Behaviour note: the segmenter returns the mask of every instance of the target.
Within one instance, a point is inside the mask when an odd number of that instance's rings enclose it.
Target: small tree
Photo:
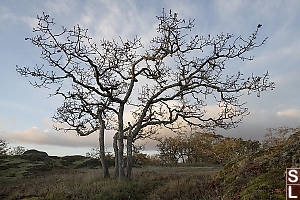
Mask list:
[[[194,132],[190,134],[182,134],[175,137],[171,137],[160,139],[157,146],[159,150],[160,154],[160,159],[166,164],[176,165],[180,160],[184,163],[197,164],[204,162],[216,163],[220,164],[224,164],[230,161],[255,152],[260,149],[260,143],[257,141],[247,140],[243,140],[240,138],[231,138],[216,134],[212,133],[198,132]]]
[[[0,155],[6,155],[9,149],[8,147],[8,143],[3,139],[0,138]]]
[[[25,147],[21,146],[15,146],[17,147],[12,147],[8,152],[8,154],[13,156],[14,155],[21,155],[26,151]]]
[[[272,128],[268,128],[267,131],[268,131],[265,135],[264,139],[262,142],[263,147],[266,148],[273,147],[275,146],[284,144],[289,138],[291,135],[295,133],[300,131],[300,127],[293,128],[289,127],[286,127],[282,126],[284,127]]]
[[[105,130],[114,130],[116,133],[114,137],[115,165],[115,173],[121,179],[125,178],[124,165],[124,141],[127,141],[127,177],[131,178],[133,144],[136,140],[156,133],[158,125],[173,129],[181,127],[174,122],[182,122],[191,126],[203,128],[212,128],[216,127],[227,128],[235,127],[248,112],[244,102],[240,101],[241,94],[255,92],[259,95],[263,91],[273,87],[273,83],[269,81],[268,73],[258,76],[245,77],[242,73],[229,74],[226,70],[231,60],[253,60],[246,53],[264,44],[265,39],[257,43],[257,36],[261,25],[247,38],[231,34],[209,35],[190,35],[194,25],[194,20],[187,20],[179,18],[177,14],[170,10],[169,14],[163,11],[161,16],[157,17],[159,24],[157,28],[157,36],[152,39],[148,45],[142,44],[140,38],[136,37],[131,40],[102,40],[96,45],[88,35],[87,31],[78,25],[71,29],[63,28],[58,30],[49,15],[38,16],[38,25],[34,30],[35,36],[28,38],[33,44],[41,49],[41,57],[46,63],[32,68],[17,66],[17,70],[21,75],[36,78],[30,83],[36,87],[46,87],[55,89],[53,95],[58,95],[64,97],[64,104],[58,109],[54,119],[69,126],[57,128],[60,130],[75,131],[81,136],[85,136],[97,131],[99,132],[100,157],[104,171],[104,177],[109,176],[105,159],[104,136]],[[205,109],[210,99],[221,109],[218,115],[214,117],[205,115]],[[133,119],[130,123],[123,118],[126,110],[132,111]]]
[[[91,148],[90,152],[88,152],[86,153],[86,157],[98,159],[101,157],[99,156],[100,154],[99,148]]]

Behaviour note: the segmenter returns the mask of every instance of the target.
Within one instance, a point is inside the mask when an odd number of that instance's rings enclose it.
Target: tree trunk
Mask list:
[[[184,165],[185,162],[184,155],[182,155],[182,162]]]
[[[133,166],[132,162],[133,158],[131,157],[133,156],[132,153],[132,137],[130,134],[127,138],[127,178],[130,179],[131,179],[132,175],[132,164]]]
[[[109,173],[109,172],[106,160],[105,154],[104,137],[104,122],[101,116],[99,118],[100,126],[99,139],[100,155],[100,159],[103,170],[103,176],[104,178],[108,178],[110,176]]]
[[[118,158],[119,176],[119,181],[123,180],[125,178],[124,167],[124,132],[123,127],[124,129],[123,121],[124,105],[122,104],[121,103],[120,107],[118,119],[119,128],[118,133]]]
[[[119,131],[118,146],[118,161],[119,175],[119,179],[120,181],[124,179],[125,178],[124,167],[124,145],[123,138],[124,134],[123,136],[123,131],[121,131],[120,133]]]
[[[116,133],[113,138],[113,145],[115,156],[115,168],[114,172],[115,174],[115,178],[118,178],[119,176],[119,171],[118,156],[118,146],[117,141],[118,143],[117,139],[118,137],[118,133]]]

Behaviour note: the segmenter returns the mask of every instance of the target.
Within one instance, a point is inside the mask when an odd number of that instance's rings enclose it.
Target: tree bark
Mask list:
[[[119,176],[119,181],[123,180],[125,179],[124,164],[124,127],[123,120],[124,108],[124,104],[121,104],[120,107],[118,118],[119,129],[118,132],[118,158]]]
[[[119,176],[119,166],[118,162],[119,164],[118,159],[118,145],[117,141],[118,143],[117,137],[118,139],[118,133],[116,133],[113,138],[113,145],[115,156],[115,171],[114,169],[115,178],[118,178]]]
[[[133,166],[132,162],[133,160],[132,155],[133,157],[132,152],[132,144],[133,146],[132,142],[133,142],[131,134],[129,136],[128,134],[127,141],[127,178],[130,179],[132,178],[132,164]]]
[[[99,135],[99,139],[100,155],[100,159],[103,171],[103,177],[106,178],[110,177],[110,176],[107,163],[106,160],[105,153],[104,136],[104,131],[105,127],[104,122],[101,116],[99,116],[100,128]]]

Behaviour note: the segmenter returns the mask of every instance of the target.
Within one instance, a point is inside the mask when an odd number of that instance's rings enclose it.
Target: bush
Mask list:
[[[21,158],[32,161],[44,161],[49,159],[48,154],[45,152],[43,152],[35,150],[29,150],[25,151],[22,155]]]
[[[285,172],[286,168],[295,167],[299,167],[299,157],[297,158],[300,154],[300,133],[297,132],[285,140],[285,141],[272,146],[265,146],[258,152],[257,152],[235,161],[227,163],[222,171],[218,175],[216,179],[216,183],[219,191],[225,199],[285,199]]]
[[[8,150],[8,144],[4,139],[0,139],[0,155],[6,155]]]

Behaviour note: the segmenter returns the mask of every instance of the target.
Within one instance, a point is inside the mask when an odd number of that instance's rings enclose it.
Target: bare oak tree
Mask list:
[[[57,121],[67,125],[57,129],[68,131],[72,130],[77,132],[81,137],[99,131],[100,158],[104,171],[104,178],[109,176],[105,159],[104,138],[106,130],[114,130],[115,173],[122,180],[125,176],[125,164],[127,168],[127,177],[131,179],[132,159],[132,150],[134,142],[157,132],[157,127],[163,126],[174,130],[185,124],[193,127],[204,128],[211,128],[220,127],[225,129],[235,127],[248,112],[245,102],[241,101],[240,96],[254,92],[259,96],[261,92],[274,87],[274,83],[269,81],[268,73],[257,76],[253,75],[248,77],[240,72],[233,73],[227,70],[232,61],[240,60],[244,61],[254,59],[248,56],[248,52],[264,44],[266,40],[256,41],[261,25],[248,37],[236,36],[232,34],[220,34],[215,36],[191,35],[195,20],[180,19],[177,14],[171,11],[167,13],[163,11],[161,16],[157,17],[159,24],[157,28],[157,36],[152,39],[149,44],[142,44],[140,38],[136,37],[131,40],[102,40],[98,43],[93,42],[87,31],[78,25],[70,29],[63,27],[59,31],[52,19],[47,15],[38,16],[38,25],[34,30],[34,36],[27,39],[41,49],[41,57],[46,63],[35,67],[17,67],[17,71],[22,75],[32,77],[31,84],[36,87],[45,87],[54,89],[53,95],[58,95],[64,97],[64,102],[53,118]],[[205,110],[208,104],[216,104],[221,111],[216,115],[207,115]],[[127,164],[124,163],[124,141],[126,141],[127,153]],[[131,112],[131,121],[125,118],[125,114]]]

